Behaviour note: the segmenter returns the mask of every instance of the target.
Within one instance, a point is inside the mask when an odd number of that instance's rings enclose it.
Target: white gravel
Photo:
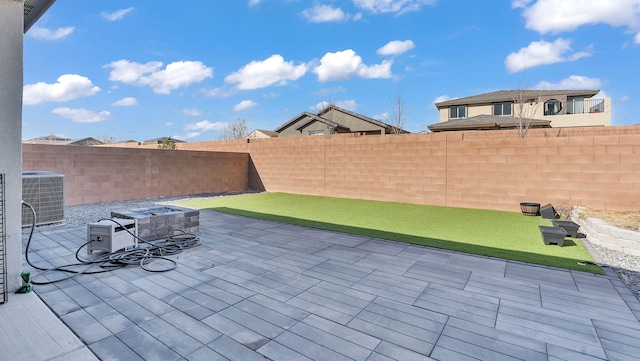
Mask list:
[[[65,207],[65,218],[64,222],[48,225],[37,226],[40,228],[51,228],[75,226],[80,226],[95,222],[103,218],[111,218],[111,211],[120,209],[147,208],[162,205],[177,205],[177,202],[191,200],[224,196],[222,195],[197,195],[195,196],[183,196],[167,197],[151,198],[142,200],[122,201],[99,203]]]
[[[598,255],[602,262],[609,265],[610,267],[620,278],[627,286],[638,300],[640,301],[640,257],[630,255],[591,243],[589,243],[592,248],[591,252],[595,251],[594,259],[598,260]]]
[[[109,218],[112,210],[120,209],[143,208],[151,207],[159,205],[175,205],[177,201],[198,199],[224,196],[222,195],[198,195],[194,196],[165,197],[131,201],[122,201],[74,206],[69,206],[65,208],[65,222],[51,225],[40,226],[37,228],[51,228],[56,227],[79,226],[94,222],[102,218]],[[636,257],[593,244],[583,239],[591,247],[588,247],[594,258],[599,263],[607,264],[618,274],[622,281],[626,284],[637,299],[640,300],[640,257]]]

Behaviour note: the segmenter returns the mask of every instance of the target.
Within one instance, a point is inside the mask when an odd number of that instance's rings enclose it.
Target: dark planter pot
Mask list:
[[[556,219],[560,218],[559,214],[556,211],[554,207],[550,204],[545,204],[547,205],[542,206],[539,211],[542,218],[549,219]]]
[[[536,216],[540,215],[540,204],[538,203],[526,202],[521,202],[520,205],[522,214],[526,216]]]
[[[567,236],[567,232],[563,228],[559,227],[543,226],[538,226],[540,230],[542,236],[543,242],[547,245],[552,244],[556,244],[562,248],[564,242],[564,238]]]
[[[578,235],[579,224],[576,223],[571,221],[561,220],[557,220],[553,219],[552,222],[554,226],[563,228],[570,237],[576,238]]]

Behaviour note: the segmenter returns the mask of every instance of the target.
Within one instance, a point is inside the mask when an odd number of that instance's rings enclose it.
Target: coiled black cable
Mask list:
[[[29,250],[34,230],[36,226],[36,212],[32,205],[22,200],[22,204],[31,210],[33,217],[32,225],[25,249],[25,258],[27,263],[35,269],[42,271],[38,276],[45,277],[47,273],[62,272],[68,276],[46,281],[36,281],[32,279],[32,283],[38,285],[50,284],[66,280],[79,275],[88,275],[109,272],[130,265],[138,265],[144,270],[150,272],[164,272],[176,269],[177,263],[166,256],[176,255],[186,249],[200,245],[200,240],[196,235],[179,230],[175,231],[179,233],[167,238],[153,241],[144,240],[133,233],[114,219],[104,218],[97,221],[107,220],[117,224],[138,240],[138,247],[129,250],[124,249],[111,253],[107,253],[91,259],[84,259],[80,257],[80,251],[89,245],[92,241],[86,242],[77,249],[75,257],[79,262],[50,268],[40,267],[33,264],[29,258]],[[158,268],[152,268],[148,266],[154,260],[170,263],[168,267]]]

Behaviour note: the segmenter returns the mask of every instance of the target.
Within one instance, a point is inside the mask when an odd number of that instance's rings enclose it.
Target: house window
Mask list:
[[[544,115],[557,115],[562,109],[562,105],[560,101],[556,99],[550,99],[544,103]]]
[[[314,131],[309,131],[309,136],[319,136],[324,135],[324,131],[322,130],[316,130]]]
[[[512,115],[512,102],[505,102],[501,103],[494,103],[493,106],[493,115],[499,116],[503,116]]]
[[[585,101],[584,97],[571,97],[567,99],[566,110],[567,114],[580,114],[585,113]]]
[[[450,119],[462,118],[466,118],[466,105],[462,105],[460,106],[454,106],[450,107]]]

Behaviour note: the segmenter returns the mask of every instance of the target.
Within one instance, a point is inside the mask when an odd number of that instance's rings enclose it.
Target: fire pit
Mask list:
[[[180,230],[189,233],[197,233],[199,230],[199,210],[195,209],[191,209],[175,206],[161,206],[157,207],[117,210],[111,211],[111,217],[120,218],[133,219],[137,219],[137,226],[138,236],[142,239],[147,241],[165,238],[175,234],[175,231]]]

